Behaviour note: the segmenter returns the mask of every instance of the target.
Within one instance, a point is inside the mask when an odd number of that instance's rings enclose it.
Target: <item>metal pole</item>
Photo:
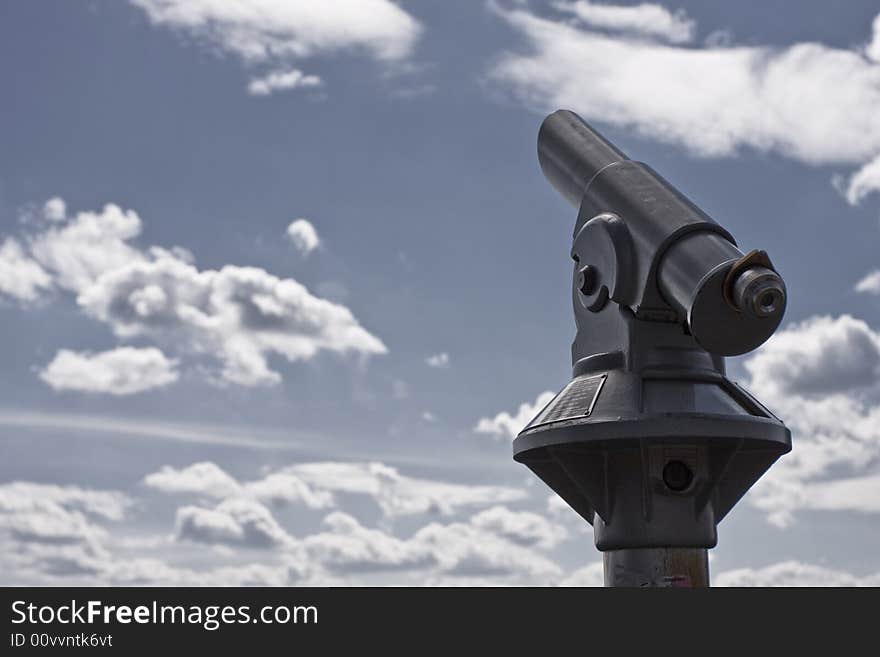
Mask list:
[[[704,548],[639,548],[607,551],[603,553],[604,569],[604,586],[609,587],[665,587],[704,588],[709,586],[708,551]]]

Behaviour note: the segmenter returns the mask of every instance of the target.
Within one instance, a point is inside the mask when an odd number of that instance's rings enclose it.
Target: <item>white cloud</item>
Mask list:
[[[877,464],[880,460],[880,395],[877,372],[880,355],[880,335],[860,320],[845,315],[837,318],[815,317],[790,327],[772,338],[744,364],[752,376],[749,386],[755,394],[786,422],[792,431],[794,450],[780,460],[756,485],[749,495],[750,502],[767,513],[769,522],[783,527],[792,523],[797,510],[846,510],[868,512],[878,512],[877,504],[865,493],[876,490]]]
[[[45,202],[43,209],[43,214],[44,218],[50,221],[56,222],[65,220],[66,214],[66,203],[61,197],[53,197]]]
[[[0,486],[0,572],[8,573],[6,577],[20,577],[23,570],[38,565],[40,570],[51,575],[60,576],[94,574],[108,555],[101,544],[107,533],[97,520],[120,521],[132,501],[124,494],[114,491],[89,490],[74,486],[64,486],[26,482],[12,482]]]
[[[867,57],[875,62],[880,63],[880,14],[878,14],[873,21],[872,30],[872,39],[866,48],[865,53]]]
[[[554,7],[563,12],[572,14],[585,23],[591,26],[604,29],[636,33],[661,38],[673,43],[685,43],[693,39],[696,24],[682,11],[672,12],[661,5],[650,3],[628,6],[621,6],[595,3],[583,0],[572,2],[555,2]]]
[[[232,498],[223,501],[213,509],[209,509],[196,506],[185,506],[176,511],[176,537],[180,540],[213,544],[240,546],[254,548],[287,547],[293,544],[293,538],[280,526],[267,508],[255,500],[243,498]]]
[[[410,54],[422,30],[420,23],[391,0],[336,0],[332,2],[317,0],[252,0],[246,3],[217,2],[213,0],[130,0],[134,5],[143,9],[154,24],[180,31],[241,58],[247,65],[282,70],[303,59],[345,51],[365,54],[379,61],[388,63],[402,60]]]
[[[503,581],[528,583],[551,581],[559,576],[560,570],[543,555],[530,548],[512,541],[475,517],[468,521],[448,524],[430,523],[408,538],[398,538],[381,530],[364,527],[357,519],[345,513],[335,512],[325,518],[326,531],[306,537],[293,551],[302,554],[302,562],[337,575],[359,575],[380,571],[406,571],[422,577],[422,581],[446,584],[469,583],[475,578],[484,578],[483,583],[491,584]]]
[[[320,241],[317,232],[312,223],[305,219],[301,218],[292,222],[287,228],[286,233],[288,237],[299,252],[306,256],[319,247]]]
[[[165,465],[158,471],[148,475],[143,479],[146,485],[162,492],[173,494],[192,494],[217,499],[224,499],[232,497],[248,497],[278,505],[285,504],[301,504],[309,508],[318,509],[332,507],[334,503],[332,494],[328,491],[316,489],[301,479],[290,473],[282,472],[271,473],[262,479],[241,483],[213,462],[199,462],[180,469]]]
[[[791,560],[759,568],[742,568],[725,571],[712,576],[712,586],[719,587],[833,587],[878,586],[880,582],[880,572],[862,577],[845,571],[800,562]],[[604,574],[603,563],[599,561],[576,570],[560,582],[560,586],[579,587],[602,587],[604,583]]]
[[[330,491],[317,489],[298,477],[288,472],[272,473],[261,479],[245,483],[244,492],[259,499],[276,505],[293,504],[300,504],[311,509],[323,509],[333,507],[334,499]]]
[[[261,548],[280,548],[294,560],[301,575],[352,576],[392,570],[428,576],[441,574],[452,577],[511,577],[518,581],[557,578],[560,571],[552,562],[531,548],[550,549],[565,537],[565,531],[536,515],[496,506],[465,521],[448,524],[430,523],[408,538],[400,538],[382,529],[365,527],[352,515],[335,510],[324,519],[322,531],[296,540],[275,521],[268,509],[251,498],[236,496],[223,501],[215,507],[185,506],[177,510],[176,540],[223,546]],[[346,488],[349,492],[369,490],[376,480],[363,471],[339,482],[337,488]],[[217,480],[217,472],[202,468],[207,476],[185,488],[190,491],[201,488],[213,491],[214,485],[200,486],[206,479]],[[178,481],[171,484],[166,480],[161,482],[166,490],[184,490]],[[231,487],[227,485],[220,488],[223,493]]]
[[[16,513],[47,507],[44,505],[53,505],[74,512],[79,512],[109,520],[120,520],[131,503],[130,499],[121,492],[86,489],[80,487],[17,481],[0,485],[0,511]]]
[[[70,390],[95,393],[105,393],[119,396],[132,394],[167,385],[178,380],[177,361],[166,357],[161,351],[153,347],[145,348],[120,347],[113,350],[96,353],[60,350],[49,364],[40,373],[40,377],[55,390]]]
[[[0,249],[0,275],[0,290],[23,300],[35,299],[41,290],[53,284],[76,295],[77,303],[90,317],[109,324],[119,338],[146,337],[170,345],[186,355],[211,357],[221,362],[220,380],[247,386],[276,384],[282,376],[268,366],[267,356],[278,353],[289,361],[309,360],[322,350],[339,353],[382,354],[388,352],[383,342],[360,326],[348,308],[315,296],[294,279],[280,279],[259,268],[228,265],[218,270],[199,270],[191,253],[179,247],[139,249],[130,243],[141,234],[142,222],[136,213],[108,203],[100,213],[84,212],[54,223],[27,239],[28,254],[17,240],[8,239]],[[61,365],[75,367],[84,359],[63,350]],[[119,350],[106,354],[106,360],[130,357],[136,352]],[[158,369],[162,366],[154,352],[141,351]],[[310,249],[317,244],[317,235],[311,235]],[[172,376],[169,366],[159,381]],[[89,382],[90,389],[99,390],[100,384]],[[75,381],[69,380],[65,386],[72,387]]]
[[[197,570],[172,566],[160,559],[142,557],[133,559],[121,559],[102,564],[98,574],[98,580],[108,585],[123,586],[236,586],[285,586],[291,583],[287,567],[257,563]]]
[[[27,302],[35,301],[42,291],[49,289],[52,283],[51,276],[35,261],[26,255],[20,243],[12,238],[7,238],[0,246],[0,294],[11,296],[17,300]]]
[[[880,335],[862,321],[847,314],[836,318],[825,316],[812,317],[774,335],[764,346],[744,363],[752,378],[752,385],[764,391],[798,394],[833,393],[873,384],[880,372]]]
[[[290,466],[283,471],[296,476],[318,489],[357,495],[366,495],[373,498],[384,514],[389,517],[425,513],[451,514],[463,508],[486,506],[523,499],[526,495],[524,491],[502,486],[460,484],[408,477],[399,473],[395,468],[379,463],[316,462]]]
[[[443,352],[428,356],[425,361],[428,366],[435,368],[446,368],[449,366],[450,360],[448,353]]]
[[[193,493],[219,502],[184,505],[176,510],[174,536],[143,533],[108,532],[102,521],[120,521],[134,501],[121,493],[19,482],[0,486],[0,568],[6,584],[227,585],[283,585],[292,583],[317,585],[368,584],[372,575],[393,573],[400,581],[418,584],[458,584],[553,583],[562,574],[549,558],[534,548],[549,549],[561,540],[560,530],[544,524],[538,516],[497,506],[465,520],[448,524],[430,523],[406,537],[398,537],[387,528],[367,527],[351,514],[334,511],[325,517],[321,530],[298,539],[279,523],[270,510],[257,500],[254,482],[240,483],[211,462],[204,462],[180,469],[166,467],[144,478],[147,486],[170,493]],[[351,490],[366,490],[375,482],[375,474],[363,470],[361,482],[339,482]],[[264,551],[259,564],[241,562],[250,550]],[[146,498],[137,500],[138,516],[148,511]],[[455,492],[455,484],[446,489]]]
[[[65,223],[58,222],[31,239],[30,249],[32,256],[46,269],[52,272],[56,283],[63,288],[76,293],[86,290],[104,273],[145,259],[144,255],[128,243],[140,235],[142,228],[140,217],[133,210],[123,210],[115,204],[106,204],[101,212],[81,212]]]
[[[164,493],[193,494],[220,499],[236,496],[241,493],[242,488],[238,481],[213,462],[198,462],[181,469],[177,469],[171,466],[164,466],[158,471],[147,475],[143,480],[145,485]]]
[[[250,79],[248,86],[248,91],[251,95],[266,96],[282,90],[291,90],[297,88],[321,86],[322,82],[318,76],[305,74],[297,69],[281,71],[273,71],[263,76]]]
[[[838,183],[837,186],[844,195],[848,203],[854,206],[857,205],[870,194],[880,191],[880,155],[867,163],[850,176],[850,178],[844,183]]]
[[[859,281],[857,283],[854,288],[856,292],[875,294],[880,294],[880,270],[875,270],[867,275]]]
[[[583,567],[571,573],[559,583],[560,586],[571,587],[600,587],[604,586],[604,563],[600,561]]]
[[[502,506],[495,506],[478,513],[471,518],[470,522],[477,528],[488,531],[503,537],[515,543],[528,546],[535,546],[547,549],[553,548],[567,538],[568,533],[564,527],[549,520],[543,516],[534,513],[523,511],[514,511]]]
[[[853,510],[876,513],[880,512],[880,472],[870,475],[845,479],[811,483],[806,489],[802,500],[803,508],[818,510]]]
[[[193,569],[171,566],[167,556],[156,558],[128,555],[126,546],[141,545],[152,552],[167,544],[167,538],[151,535],[128,541],[124,534],[110,533],[100,522],[120,522],[136,502],[121,492],[27,482],[14,482],[0,485],[0,570],[5,585],[173,585],[202,586],[284,585],[291,583],[288,565],[248,564]],[[223,512],[237,520],[241,543],[253,534],[259,538],[261,530],[250,527],[260,523],[247,520],[247,514],[224,508]],[[262,532],[274,541],[271,524]]]
[[[533,404],[526,402],[520,405],[515,415],[505,412],[500,412],[493,418],[481,418],[474,429],[475,432],[488,434],[512,440],[554,397],[555,393],[547,391],[540,394]]]
[[[435,558],[430,550],[414,542],[399,539],[380,530],[365,528],[353,517],[343,512],[333,512],[323,520],[328,531],[306,537],[302,542],[302,548],[310,560],[333,572],[349,574],[375,571],[424,569],[435,564]]]
[[[616,34],[607,34],[552,17],[541,16],[518,4],[504,9],[493,3],[496,13],[524,37],[529,47],[524,51],[503,53],[490,75],[530,106],[543,111],[569,106],[586,118],[636,130],[645,137],[678,145],[702,156],[731,156],[742,147],[775,152],[811,164],[841,163],[863,165],[880,154],[880,76],[880,65],[860,52],[830,47],[819,43],[798,43],[788,47],[730,46],[684,47]],[[860,198],[868,188],[865,181],[850,185],[850,198]],[[557,2],[555,6],[577,14],[578,2]]]
[[[506,576],[511,583],[519,580],[532,581],[537,580],[545,582],[555,580],[561,573],[560,569],[546,557],[534,550],[516,544],[470,523],[457,522],[445,525],[437,523],[431,523],[417,532],[411,540],[432,550],[439,565],[440,573],[467,577]]]
[[[861,577],[844,571],[793,561],[787,561],[760,568],[743,568],[723,572],[713,577],[713,585],[719,587],[833,587],[874,586],[880,585],[880,573]]]
[[[280,279],[261,269],[228,265],[219,270],[200,270],[166,252],[159,252],[152,261],[134,263],[108,272],[79,296],[78,301],[88,314],[109,324],[120,337],[143,336],[176,337],[193,351],[211,354],[223,363],[221,375],[225,381],[247,386],[279,383],[281,375],[268,367],[267,355],[274,352],[292,361],[312,359],[321,350],[343,353],[382,354],[387,351],[382,342],[360,326],[348,308],[313,296],[303,285],[292,279]],[[145,291],[156,288],[163,294],[154,294],[156,303],[143,304]]]
[[[525,493],[521,490],[501,486],[461,484],[408,477],[400,474],[395,468],[379,463],[316,462],[292,465],[253,481],[239,482],[214,463],[202,462],[178,469],[167,465],[143,479],[146,485],[166,493],[188,493],[219,499],[231,497],[250,498],[277,504],[299,504],[312,509],[330,508],[335,505],[334,493],[366,496],[372,498],[387,517],[428,513],[451,514],[465,508],[482,507],[524,499]]]

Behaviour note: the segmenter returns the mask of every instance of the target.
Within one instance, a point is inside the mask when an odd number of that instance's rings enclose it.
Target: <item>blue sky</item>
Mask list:
[[[742,248],[766,248],[786,280],[791,295],[782,333],[754,355],[730,361],[730,372],[779,413],[793,429],[795,448],[723,523],[711,568],[727,583],[876,582],[880,567],[880,263],[880,25],[876,3],[768,2],[605,5],[586,2],[321,2],[262,0],[237,13],[221,2],[6,2],[0,13],[0,340],[0,521],[5,583],[592,583],[599,574],[590,528],[571,512],[548,503],[550,492],[510,457],[510,432],[525,423],[541,395],[568,382],[573,331],[568,253],[574,213],[539,174],[534,142],[543,114],[563,106],[578,111],[631,156],[649,163],[735,234]]]

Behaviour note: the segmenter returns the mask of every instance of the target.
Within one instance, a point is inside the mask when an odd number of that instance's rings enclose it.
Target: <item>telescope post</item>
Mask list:
[[[746,391],[726,377],[724,357],[750,352],[769,338],[781,323],[787,297],[785,285],[764,251],[741,252],[730,234],[649,167],[630,159],[572,112],[559,111],[544,119],[538,138],[538,156],[544,174],[561,195],[578,209],[570,255],[573,261],[572,298],[577,331],[572,346],[572,379],[520,433],[513,443],[514,459],[526,465],[593,527],[596,547],[603,553],[605,586],[669,586],[708,587],[708,550],[717,544],[717,525],[778,457],[791,450],[791,434],[782,422]]]

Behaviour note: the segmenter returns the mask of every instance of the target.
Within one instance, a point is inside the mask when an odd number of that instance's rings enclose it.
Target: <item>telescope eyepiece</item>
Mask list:
[[[740,311],[759,319],[769,318],[781,313],[784,309],[786,304],[786,289],[783,281],[777,273],[768,268],[760,266],[753,266],[743,271],[736,279],[733,284],[732,297],[734,304]]]

